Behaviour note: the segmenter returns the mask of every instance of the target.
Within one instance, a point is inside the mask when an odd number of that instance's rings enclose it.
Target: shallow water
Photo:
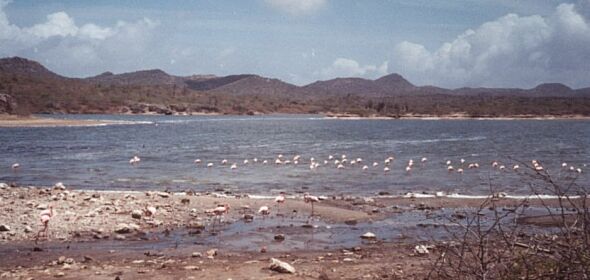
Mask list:
[[[153,228],[154,232],[139,236],[129,233],[125,242],[111,239],[80,242],[54,243],[41,242],[38,246],[48,251],[71,250],[99,250],[103,251],[114,250],[142,251],[176,249],[182,251],[203,248],[222,248],[228,251],[255,252],[264,247],[270,252],[289,252],[303,250],[330,250],[347,249],[373,242],[398,242],[414,244],[448,240],[455,240],[452,233],[462,236],[466,227],[476,215],[477,209],[472,208],[442,209],[427,211],[396,208],[400,213],[388,213],[386,218],[368,222],[364,222],[353,225],[329,223],[316,218],[311,219],[305,214],[278,216],[273,215],[265,218],[258,216],[250,223],[242,220],[224,221],[212,228],[211,221],[205,223],[206,229],[196,235],[185,229],[177,229],[165,234],[163,229]],[[532,234],[555,233],[558,228],[521,225],[515,226],[515,218],[519,216],[531,216],[548,214],[545,208],[531,207],[508,213],[504,210],[498,209],[498,216],[507,215],[501,221],[504,230],[509,231],[516,228],[520,232]],[[0,246],[0,254],[15,251],[29,251],[33,249],[31,241]],[[495,212],[485,208],[479,216],[483,232],[495,222]],[[367,232],[371,232],[377,235],[377,240],[364,240],[359,237]],[[465,213],[466,218],[457,219],[452,217],[455,212]],[[273,240],[276,234],[283,234],[286,240],[280,241]]]
[[[583,120],[336,120],[314,115],[232,116],[129,116],[107,115],[64,115],[59,118],[133,121],[137,124],[79,127],[0,128],[0,182],[13,182],[29,185],[52,185],[58,181],[77,188],[108,189],[159,189],[204,191],[222,188],[228,190],[258,194],[270,194],[282,191],[309,191],[319,194],[348,194],[371,195],[384,190],[393,194],[437,190],[468,194],[481,194],[489,192],[490,181],[496,191],[503,191],[513,194],[527,194],[531,192],[522,176],[511,171],[512,159],[527,162],[536,158],[555,176],[563,179],[576,176],[578,184],[587,185],[590,179],[586,172],[579,174],[560,169],[562,161],[585,170],[590,158],[590,122]],[[314,171],[308,169],[311,156],[321,163],[331,155],[339,157],[345,153],[350,160],[362,157],[363,163],[352,166],[347,164],[345,169],[336,169],[333,162]],[[298,165],[275,166],[274,161],[279,153],[290,159],[298,153],[302,158]],[[447,172],[445,162],[450,159],[455,168],[460,168],[460,158],[465,158],[464,175]],[[383,160],[389,156],[396,156],[390,172],[383,172]],[[492,160],[498,160],[509,171],[502,172],[490,167]],[[411,158],[416,162],[411,174],[405,173],[405,165]],[[133,167],[128,162],[133,155],[141,156],[141,162]],[[466,164],[477,161],[482,168],[469,170]],[[22,167],[15,172],[9,167],[17,161]],[[232,171],[228,165],[238,163],[238,169]],[[360,170],[363,164],[369,164],[369,171]],[[197,157],[204,162],[199,165],[192,163]],[[228,159],[230,164],[221,166],[222,159]],[[207,162],[215,163],[213,168],[205,168]],[[425,165],[419,161],[422,157],[429,158]],[[250,164],[244,166],[243,159],[249,159]],[[371,164],[378,161],[379,167],[373,168]],[[262,165],[261,160],[268,160],[269,165]],[[253,164],[254,157],[259,158],[259,163]]]

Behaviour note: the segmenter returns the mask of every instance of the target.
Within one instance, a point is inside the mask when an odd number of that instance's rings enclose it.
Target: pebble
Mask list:
[[[201,258],[202,256],[203,255],[199,252],[193,252],[191,256],[194,258]]]
[[[140,210],[133,210],[131,214],[131,217],[135,219],[141,219],[142,215],[142,211]]]
[[[0,232],[6,232],[11,230],[11,229],[8,225],[2,224],[0,224]]]
[[[293,274],[296,272],[295,268],[291,265],[287,263],[274,258],[271,258],[270,260],[271,262],[269,266],[270,269],[276,271],[280,273],[288,273]]]
[[[374,233],[370,232],[366,232],[365,234],[361,235],[361,238],[364,239],[376,239],[376,235]]]
[[[274,236],[274,240],[279,241],[284,241],[285,239],[285,235],[283,234],[278,234]]]

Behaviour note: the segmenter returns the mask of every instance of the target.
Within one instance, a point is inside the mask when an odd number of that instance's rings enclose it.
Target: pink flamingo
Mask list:
[[[215,208],[206,210],[205,213],[209,215],[213,215],[215,216],[213,222],[213,230],[214,232],[216,222],[218,219],[220,224],[221,223],[221,219],[223,215],[228,213],[230,208],[229,204],[225,204],[223,205],[219,205]]]
[[[43,227],[37,234],[37,236],[35,242],[36,243],[41,236],[41,232],[46,239],[47,237],[47,233],[49,222],[54,215],[53,208],[52,206],[49,206],[49,209],[46,209],[40,212],[40,220],[43,226]]]
[[[263,217],[263,219],[270,214],[270,210],[268,206],[261,206],[258,211],[258,213],[262,215]]]
[[[280,209],[280,205],[284,203],[285,201],[285,197],[283,193],[281,193],[275,198],[275,202],[277,203],[277,215],[279,215]]]
[[[316,196],[313,196],[308,193],[305,193],[304,196],[304,202],[307,203],[311,203],[311,213],[310,217],[314,216],[314,203],[318,202],[319,200],[320,199]]]

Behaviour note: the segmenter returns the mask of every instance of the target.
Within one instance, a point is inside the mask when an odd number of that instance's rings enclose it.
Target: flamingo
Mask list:
[[[513,170],[516,171],[521,167],[517,164],[513,166]]]
[[[223,165],[227,164],[228,160],[227,159],[223,159],[221,162],[221,165]]]
[[[197,164],[201,163],[201,159],[196,159],[195,158],[194,163]]]
[[[262,163],[265,165],[268,164],[268,160],[264,160]]]
[[[275,164],[278,165],[284,164],[283,163],[280,158],[278,158],[275,160]]]
[[[319,198],[317,196],[313,196],[308,193],[305,193],[304,196],[304,202],[307,203],[311,203],[311,212],[310,217],[314,216],[314,203],[319,202]]]
[[[390,168],[388,167],[384,167],[384,172],[389,172],[390,170]]]
[[[450,172],[454,171],[454,167],[451,165],[450,164],[447,168],[448,171]]]
[[[333,159],[333,155],[329,155],[328,159],[331,160]]]
[[[248,159],[245,159],[243,162],[245,165],[249,163]]]
[[[253,161],[255,163],[259,162],[258,161],[258,158],[254,158]]]
[[[362,170],[368,170],[369,167],[366,165],[365,164],[362,168]]]
[[[565,168],[569,165],[565,162],[563,162],[561,166],[563,167],[561,168]]]
[[[373,167],[375,167],[379,165],[378,162],[374,162],[373,165]]]
[[[129,163],[133,165],[138,163],[142,160],[137,156],[135,156],[129,160]]]
[[[458,168],[457,171],[459,174],[463,174],[464,170],[462,168]]]
[[[493,161],[492,163],[492,167],[496,168],[497,166],[498,168],[499,163],[497,161]]]
[[[285,197],[283,193],[281,193],[275,198],[275,202],[277,203],[277,215],[279,215],[280,209],[280,205],[284,203],[286,198]]]
[[[268,206],[261,206],[258,211],[259,214],[263,216],[263,219],[270,214],[270,210]]]
[[[233,169],[237,169],[237,164],[235,163],[233,163],[230,168],[230,169],[235,170]]]
[[[447,160],[446,163],[447,166],[450,166],[452,162],[450,161],[452,160]]]
[[[344,165],[340,164],[338,164],[337,169],[343,169],[344,167]]]
[[[230,205],[228,204],[224,204],[222,205],[218,205],[216,208],[205,210],[205,213],[209,215],[214,215],[215,217],[213,221],[213,231],[215,228],[215,224],[216,220],[219,220],[219,224],[221,221],[221,219],[223,215],[228,213],[230,208]]]
[[[42,224],[43,228],[37,233],[37,236],[35,241],[36,243],[41,236],[41,233],[43,233],[43,236],[47,238],[47,233],[49,222],[54,215],[53,208],[50,204],[49,208],[44,210],[40,212],[40,220]]]
[[[362,158],[357,158],[356,161],[358,163],[362,163],[363,162]]]
[[[210,162],[210,163],[207,164],[207,167],[210,168],[214,166],[214,164]]]
[[[412,170],[412,169],[411,165],[408,165],[405,169],[408,175],[410,175]]]
[[[12,164],[11,168],[14,169],[19,169],[20,168],[20,164],[19,163],[16,163]]]

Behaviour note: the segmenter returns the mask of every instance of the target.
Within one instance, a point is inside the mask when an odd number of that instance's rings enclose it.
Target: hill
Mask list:
[[[374,80],[358,78],[338,78],[316,82],[303,86],[297,86],[275,79],[250,74],[232,75],[220,77],[209,75],[175,76],[158,69],[117,74],[106,72],[99,75],[82,79],[64,77],[53,72],[37,62],[18,57],[0,59],[0,94],[15,101],[14,108],[18,108],[18,114],[35,113],[149,113],[172,114],[210,113],[229,114],[286,113],[319,113],[398,117],[416,115],[428,116],[461,115],[476,117],[519,116],[546,116],[581,115],[590,116],[590,88],[572,89],[559,83],[546,83],[530,89],[502,88],[471,88],[449,89],[432,86],[415,86],[398,74],[390,74]]]

